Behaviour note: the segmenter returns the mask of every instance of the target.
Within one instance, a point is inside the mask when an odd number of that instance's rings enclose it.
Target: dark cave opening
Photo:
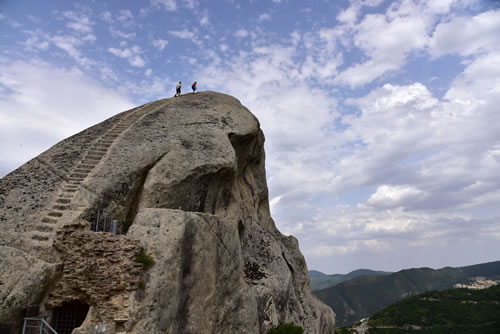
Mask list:
[[[65,302],[61,307],[54,308],[53,310],[54,328],[58,334],[71,334],[74,329],[81,326],[86,317],[89,310],[89,305],[86,304],[79,301]]]

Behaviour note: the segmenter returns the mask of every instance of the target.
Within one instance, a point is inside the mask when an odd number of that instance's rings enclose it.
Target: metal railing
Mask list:
[[[58,334],[43,318],[39,318],[29,317],[28,318],[24,318],[24,322],[22,334],[25,334],[32,333],[33,331],[30,332],[30,329],[33,328],[39,329],[39,333],[42,334]],[[34,323],[36,324],[31,324]]]
[[[91,226],[92,231],[99,232],[109,232],[114,234],[115,235],[119,234],[118,233],[118,222],[114,217],[114,216],[102,210],[98,210],[96,219],[95,223]]]

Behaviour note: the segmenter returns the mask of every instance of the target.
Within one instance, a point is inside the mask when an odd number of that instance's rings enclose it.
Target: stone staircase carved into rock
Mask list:
[[[58,227],[58,221],[64,216],[76,218],[82,213],[82,210],[72,203],[83,182],[108,152],[110,148],[118,137],[132,126],[138,120],[150,110],[147,107],[151,104],[146,104],[122,119],[112,128],[95,142],[89,149],[83,158],[69,175],[63,186],[59,191],[59,195],[53,204],[51,209],[42,216],[40,223],[35,226],[31,232],[31,239],[40,246],[50,246],[54,235]]]

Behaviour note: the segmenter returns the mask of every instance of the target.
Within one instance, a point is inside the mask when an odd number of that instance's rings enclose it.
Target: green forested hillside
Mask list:
[[[443,290],[452,288],[455,283],[468,283],[471,278],[476,276],[493,277],[500,275],[500,261],[458,268],[447,267],[437,270],[423,268],[403,270],[389,275],[361,276],[326,289],[312,291],[317,297],[331,307],[337,313],[337,326],[347,326],[363,318],[369,317],[378,311],[406,297],[433,290]]]
[[[454,289],[442,291],[434,291],[407,298],[392,305],[378,312],[368,320],[369,333],[394,333],[407,332],[411,328],[420,328],[419,333],[500,333],[500,286],[494,286],[484,290]],[[396,327],[394,328],[375,328],[377,327]]]

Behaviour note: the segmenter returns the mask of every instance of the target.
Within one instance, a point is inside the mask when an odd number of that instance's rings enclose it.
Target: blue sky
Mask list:
[[[391,270],[424,266],[437,268],[499,260],[500,248],[500,45],[500,2],[491,0],[351,0],[347,1],[235,0],[54,1],[0,0],[0,156],[0,176],[3,176],[57,142],[130,107],[173,95],[176,81],[184,81],[186,91],[194,79],[201,90],[214,90],[234,95],[258,117],[266,136],[267,172],[272,214],[281,232],[297,237],[310,269],[339,274],[360,268]]]

